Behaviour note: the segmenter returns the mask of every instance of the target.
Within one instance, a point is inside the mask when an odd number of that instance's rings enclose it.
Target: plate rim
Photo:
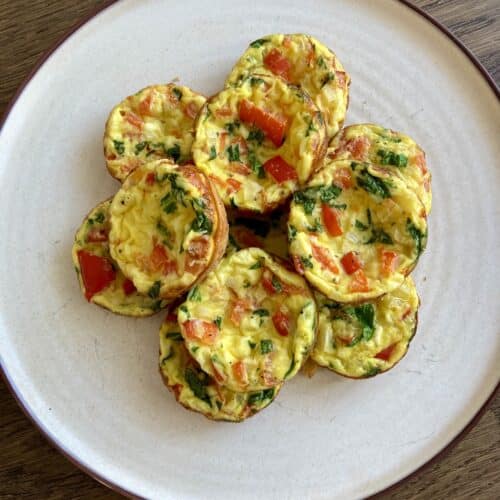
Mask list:
[[[74,454],[69,450],[44,426],[35,413],[31,412],[21,393],[10,378],[2,363],[0,363],[0,374],[8,389],[15,401],[29,421],[48,442],[55,449],[80,470],[98,482],[121,495],[131,498],[144,498],[109,479],[96,470],[85,464]],[[29,83],[42,67],[52,54],[82,27],[102,12],[120,0],[106,0],[103,4],[93,9],[69,29],[41,54],[32,68],[24,78],[14,94],[9,101],[5,110],[0,119],[0,134],[17,101]],[[372,494],[367,498],[376,498],[393,490],[397,487],[443,459],[477,424],[500,391],[500,382],[499,380],[489,396],[467,424],[445,445],[424,463],[399,480]],[[488,71],[473,52],[455,35],[443,24],[420,7],[414,4],[409,0],[391,0],[413,11],[435,27],[451,40],[466,56],[487,83],[495,96],[500,100],[500,88]]]

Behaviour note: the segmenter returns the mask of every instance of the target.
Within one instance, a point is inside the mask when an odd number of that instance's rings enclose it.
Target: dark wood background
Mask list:
[[[120,498],[118,496],[83,473],[68,461],[45,440],[22,413],[2,380],[0,384],[0,498],[91,498]],[[500,397],[498,394],[479,422],[465,438],[442,458],[380,497],[389,499],[500,498]],[[96,0],[0,0],[0,116],[4,112],[10,99],[43,52],[49,48],[73,25],[105,2]],[[498,84],[500,80],[500,0],[413,0],[416,4],[442,22],[470,48],[488,70]]]

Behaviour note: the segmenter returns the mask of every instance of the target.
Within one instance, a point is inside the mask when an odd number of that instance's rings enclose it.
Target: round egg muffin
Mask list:
[[[79,279],[81,290],[88,301],[122,315],[141,317],[151,315],[166,306],[167,302],[159,298],[153,298],[139,294],[131,280],[125,277],[110,257],[108,236],[110,228],[110,218],[109,211],[111,203],[111,198],[97,205],[86,217],[76,234],[72,250],[72,260]]]
[[[295,267],[316,288],[331,299],[340,302],[358,302],[378,297],[399,287],[415,266],[427,242],[427,226],[424,207],[416,194],[397,176],[382,166],[345,160],[330,162],[312,179],[305,189],[294,194],[288,222],[290,251]]]
[[[253,392],[234,392],[220,385],[211,377],[204,372],[189,353],[181,335],[176,312],[168,315],[160,329],[160,350],[159,363],[160,373],[166,385],[172,392],[178,402],[186,408],[204,414],[208,419],[239,422],[251,416],[268,406],[277,395],[280,389],[280,385]]]
[[[283,259],[289,259],[288,248],[287,229],[288,211],[284,210],[273,211],[268,217],[247,217],[233,213],[228,214],[229,228],[229,234],[228,245],[226,255],[244,248],[253,247],[261,248],[267,252]]]
[[[296,87],[287,84],[283,79],[274,76],[252,75],[242,80],[239,86],[228,88],[208,100],[199,115],[193,147],[193,157],[197,166],[213,180],[226,206],[251,212],[266,213],[285,202],[294,191],[310,177],[325,156],[327,141],[323,117],[309,96]]]
[[[327,155],[329,160],[349,159],[359,161],[365,161],[385,166],[388,170],[397,172],[412,190],[413,189],[424,205],[427,214],[430,213],[432,201],[431,184],[431,175],[427,167],[425,153],[412,138],[406,135],[374,124],[359,124],[346,127],[331,141]]]
[[[249,46],[232,70],[226,81],[226,86],[238,85],[243,79],[253,73],[275,74],[283,78],[288,82],[299,86],[308,93],[324,116],[328,138],[333,137],[340,129],[344,121],[348,105],[350,78],[333,52],[313,37],[302,34],[273,34],[254,41]]]
[[[179,307],[178,320],[188,350],[199,363],[202,369],[219,383],[234,391],[254,391],[267,389],[293,377],[297,373],[308,356],[314,342],[317,322],[317,313],[315,301],[304,279],[284,266],[259,248],[248,248],[236,252],[222,260],[218,267],[197,286],[192,288],[185,303]]]
[[[136,168],[146,162],[157,159],[168,158],[179,164],[191,162],[191,148],[194,137],[195,118],[207,99],[187,87],[171,84],[149,86],[128,97],[113,108],[106,123],[104,137],[104,151],[107,168],[112,176],[122,181]]]
[[[110,209],[111,230],[109,234],[110,252],[112,257],[126,276],[132,281],[139,292],[153,298],[171,299],[177,297],[203,277],[219,260],[224,253],[227,243],[228,226],[225,209],[210,181],[193,165],[178,166],[165,159],[151,162],[138,167],[125,181],[113,199]]]
[[[413,280],[408,276],[400,287],[376,300],[357,305],[346,305],[333,302],[317,292],[316,297],[319,313],[319,319],[317,340],[311,356],[314,361],[341,375],[353,378],[369,377],[390,369],[406,354],[417,327],[417,315],[419,300]]]

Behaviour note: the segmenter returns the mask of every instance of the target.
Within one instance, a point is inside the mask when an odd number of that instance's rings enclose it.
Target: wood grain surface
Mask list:
[[[62,498],[120,498],[117,494],[104,487],[76,468],[45,440],[22,413],[2,380],[0,386],[0,498]],[[489,499],[500,498],[500,395],[497,395],[479,422],[467,436],[437,461],[379,497],[391,499],[455,499],[470,498]],[[30,72],[42,53],[49,48],[77,22],[106,2],[93,0],[0,0],[0,116],[19,85]],[[469,47],[499,84],[500,80],[500,0],[414,0],[415,3],[444,24]]]

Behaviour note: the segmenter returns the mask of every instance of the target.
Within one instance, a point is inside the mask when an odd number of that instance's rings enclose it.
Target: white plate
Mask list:
[[[166,1],[122,1],[108,8],[78,30],[55,51],[26,86],[6,120],[0,139],[0,332],[3,370],[24,406],[48,436],[79,463],[103,479],[137,495],[160,498],[340,498],[365,496],[389,486],[425,463],[460,432],[491,394],[500,377],[499,299],[500,249],[498,208],[500,184],[500,114],[497,99],[485,79],[452,41],[425,19],[399,2],[314,0],[221,1],[211,10],[203,0]],[[434,205],[430,220],[430,241],[415,275],[422,301],[419,331],[406,358],[390,372],[370,380],[352,382],[325,371],[310,380],[300,376],[288,383],[273,406],[241,425],[214,423],[181,408],[164,388],[157,372],[158,327],[163,315],[144,320],[121,318],[86,303],[80,292],[70,258],[73,235],[84,213],[119,187],[104,169],[101,139],[107,112],[123,97],[148,84],[168,81],[174,77],[208,95],[217,91],[234,62],[250,41],[269,32],[309,32],[333,48],[352,76],[351,103],[346,123],[374,121],[411,134],[426,149],[433,174]]]

